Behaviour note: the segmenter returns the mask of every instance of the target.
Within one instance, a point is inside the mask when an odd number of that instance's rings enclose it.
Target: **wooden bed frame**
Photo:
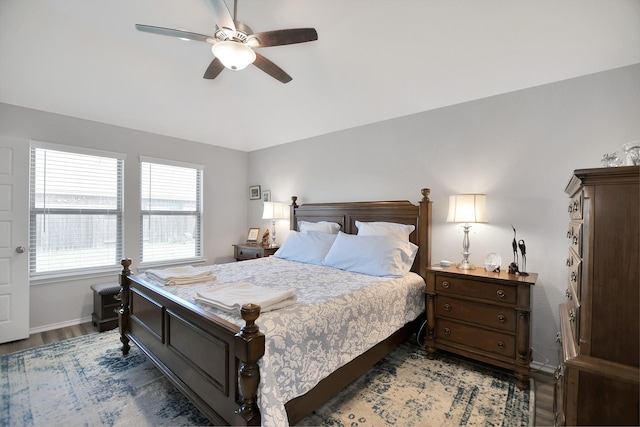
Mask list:
[[[180,298],[131,274],[131,259],[123,259],[122,264],[119,321],[123,355],[128,354],[131,340],[158,368],[211,422],[217,425],[260,425],[261,418],[256,400],[260,377],[258,362],[265,352],[265,337],[255,323],[259,316],[260,307],[254,304],[243,305],[242,314],[245,325],[241,328],[208,312],[196,305]],[[420,247],[412,270],[424,277],[430,263],[431,207],[428,189],[422,189],[422,201],[417,206],[407,201],[314,204],[296,205],[297,197],[292,197],[290,228],[297,229],[297,221],[331,221],[339,223],[343,232],[356,234],[355,220],[369,222],[380,221],[413,224],[417,227],[409,239]],[[290,424],[295,424],[340,391],[403,342],[412,331],[412,324],[407,324],[388,338],[327,377],[307,393],[288,402],[285,406]]]

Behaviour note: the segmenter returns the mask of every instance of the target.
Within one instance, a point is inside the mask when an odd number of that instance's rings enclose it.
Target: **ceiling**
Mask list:
[[[241,71],[224,70],[214,81],[201,78],[213,57],[209,44],[138,32],[135,23],[185,29],[196,33],[213,34],[215,26],[212,7],[203,0],[0,0],[0,102],[246,151],[251,151],[367,124],[640,62],[640,0],[239,0],[237,18],[257,32],[287,28],[315,27],[319,41],[295,45],[264,48],[258,51],[292,75],[293,81],[284,85],[253,66]],[[228,8],[233,11],[232,0],[227,0]]]

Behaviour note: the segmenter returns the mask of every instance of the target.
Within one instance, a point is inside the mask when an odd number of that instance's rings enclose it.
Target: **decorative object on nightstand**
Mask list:
[[[566,236],[568,243],[566,300],[559,307],[560,330],[556,337],[559,344],[559,363],[555,375],[554,412],[556,425],[639,425],[640,421],[640,313],[640,209],[640,166],[621,166],[614,168],[600,168],[576,170],[565,189],[569,201],[568,208],[569,224]]]
[[[486,195],[482,194],[462,194],[460,195],[451,195],[449,201],[449,210],[446,222],[452,222],[463,223],[464,234],[463,243],[463,260],[457,266],[458,269],[465,270],[472,270],[476,268],[468,259],[470,254],[469,249],[469,233],[470,223],[487,223],[486,202]]]
[[[258,236],[260,231],[260,228],[250,228],[248,232],[247,239],[247,243],[257,243]]]
[[[527,276],[512,275],[505,272],[489,272],[484,269],[468,270],[461,270],[454,267],[428,267],[426,274],[426,302],[427,332],[425,338],[425,345],[428,358],[434,358],[436,350],[443,350],[514,371],[517,387],[526,390],[529,386],[531,351],[530,336],[531,288],[537,280],[537,273],[531,273]]]
[[[285,204],[280,202],[264,202],[264,205],[262,219],[271,219],[273,228],[272,235],[272,243],[270,247],[276,247],[276,220],[280,220],[285,219]]]
[[[273,246],[265,247],[260,244],[256,243],[249,243],[245,244],[234,244],[234,258],[239,261],[254,259],[271,256],[279,249],[279,247]]]

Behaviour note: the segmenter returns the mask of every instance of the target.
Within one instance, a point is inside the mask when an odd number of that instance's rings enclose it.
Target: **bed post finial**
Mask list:
[[[290,230],[297,230],[297,222],[295,213],[295,209],[298,208],[297,201],[298,196],[291,196],[292,203],[290,206]]]
[[[126,330],[125,326],[129,323],[129,291],[130,287],[129,278],[131,274],[130,265],[131,267],[132,260],[128,258],[120,260],[123,269],[120,275],[120,284],[121,288],[119,293],[120,305],[118,312],[120,339],[121,343],[123,344],[121,348],[123,355],[127,355],[130,348],[129,339],[126,335]]]
[[[239,377],[239,384],[241,400],[241,406],[235,412],[248,422],[250,421],[260,423],[260,414],[257,402],[257,395],[260,376],[258,362],[265,352],[265,337],[263,333],[259,331],[259,327],[255,323],[260,314],[260,306],[255,304],[244,304],[241,309],[241,315],[245,323],[240,332],[236,334],[236,357],[240,360]],[[253,419],[258,416],[257,420]]]
[[[423,188],[421,191],[421,195],[422,193],[423,197],[422,201],[429,201],[430,189],[428,188]]]

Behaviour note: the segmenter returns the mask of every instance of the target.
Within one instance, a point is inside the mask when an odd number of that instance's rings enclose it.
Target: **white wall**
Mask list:
[[[433,210],[432,263],[444,259],[460,261],[462,246],[462,234],[458,225],[445,222],[449,194],[476,192],[487,194],[489,223],[472,226],[470,260],[480,266],[486,254],[495,250],[502,256],[504,269],[512,259],[512,223],[527,246],[527,270],[540,274],[533,291],[532,338],[535,362],[552,366],[557,363],[555,336],[558,329],[558,306],[563,300],[567,282],[565,262],[568,251],[566,237],[568,199],[564,189],[574,169],[599,167],[601,155],[621,149],[623,143],[640,139],[640,64],[611,71],[528,89],[321,136],[306,140],[252,152],[249,156],[249,182],[271,190],[273,200],[290,202],[290,195],[297,195],[302,202],[397,200],[403,199],[418,202],[422,187],[430,187]],[[268,222],[261,220],[258,203],[248,206],[251,226],[269,227]],[[287,226],[279,224],[278,241],[285,237]]]
[[[231,245],[246,238],[248,188],[247,179],[248,153],[138,131],[14,106],[0,103],[0,135],[12,136],[23,140],[26,145],[33,140],[112,151],[126,154],[125,169],[125,256],[131,258],[135,267],[139,264],[140,247],[139,226],[139,156],[143,155],[194,163],[204,165],[203,185],[204,233],[204,255],[208,264],[233,261],[233,250]],[[89,320],[94,307],[90,285],[94,283],[117,282],[117,273],[105,277],[63,281],[30,286],[30,330],[35,331],[46,330]],[[23,191],[29,191],[25,181]]]

